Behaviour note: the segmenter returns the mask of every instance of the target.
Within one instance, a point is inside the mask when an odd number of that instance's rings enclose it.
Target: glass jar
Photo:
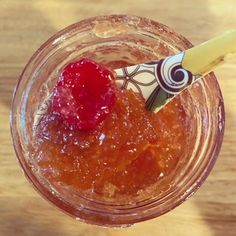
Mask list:
[[[129,203],[106,202],[84,196],[66,189],[55,189],[47,180],[43,179],[31,155],[32,141],[34,137],[34,123],[38,109],[44,100],[50,95],[57,79],[58,71],[71,61],[83,57],[88,57],[111,67],[120,67],[126,64],[136,64],[159,59],[189,48],[193,45],[185,38],[166,26],[146,18],[121,15],[113,15],[90,18],[74,24],[59,32],[51,38],[39,48],[29,61],[24,70],[15,89],[12,106],[11,121],[11,130],[16,154],[26,176],[42,196],[73,217],[88,223],[106,226],[125,226],[159,216],[176,207],[192,195],[200,186],[209,174],[217,158],[222,143],[224,130],[224,109],[223,100],[218,83],[213,73],[196,82],[189,88],[179,95],[188,115],[193,121],[191,130],[186,134],[192,145],[186,145],[186,149],[180,162],[181,163],[169,177],[169,187],[159,191],[157,186],[138,199],[134,199]]]

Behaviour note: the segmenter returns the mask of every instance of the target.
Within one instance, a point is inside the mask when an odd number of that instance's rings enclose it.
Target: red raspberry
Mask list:
[[[110,112],[115,101],[114,75],[109,70],[93,61],[88,59],[81,59],[80,61],[68,64],[63,70],[53,92],[52,105],[53,111],[61,116],[66,123],[71,127],[77,128],[80,130],[85,130],[95,128],[99,123],[103,121]]]

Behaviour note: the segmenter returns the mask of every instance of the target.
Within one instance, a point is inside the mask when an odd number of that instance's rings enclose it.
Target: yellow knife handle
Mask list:
[[[226,55],[236,53],[236,30],[232,30],[210,40],[185,51],[185,54],[182,63],[182,67],[190,72],[194,75],[203,75],[213,70],[213,68],[224,62]]]

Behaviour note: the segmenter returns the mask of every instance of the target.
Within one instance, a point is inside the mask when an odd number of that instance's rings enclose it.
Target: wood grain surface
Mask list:
[[[154,19],[172,27],[196,44],[225,31],[236,27],[236,0],[199,0],[195,1],[183,0],[174,0],[170,1],[160,0],[121,0],[117,1],[101,0],[70,0],[66,1],[54,0],[37,1],[15,0],[0,0],[0,236],[28,235],[86,236],[139,236],[143,235],[174,236],[231,236],[236,235],[236,60],[233,60],[216,70],[225,100],[226,116],[226,126],[224,142],[219,158],[212,172],[206,182],[193,197],[173,211],[159,218],[138,224],[126,229],[109,229],[96,227],[75,221],[62,213],[39,196],[26,180],[16,160],[10,135],[9,116],[11,99],[14,86],[25,64],[36,49],[47,39],[56,32],[72,23],[91,16],[120,13],[144,16]]]

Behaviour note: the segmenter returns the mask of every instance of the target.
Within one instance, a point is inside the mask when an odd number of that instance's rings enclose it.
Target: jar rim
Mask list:
[[[182,40],[190,47],[193,45],[184,37],[168,27],[160,23],[150,19],[143,17],[136,16],[118,15],[108,15],[106,16],[101,16],[89,18],[78,22],[73,24],[58,32],[50,38],[35,52],[26,65],[15,88],[13,96],[11,112],[10,118],[11,132],[13,143],[15,149],[16,155],[23,170],[30,183],[32,183],[35,188],[42,196],[67,213],[73,216],[76,214],[74,209],[66,203],[61,201],[48,190],[42,187],[40,183],[34,175],[30,170],[26,168],[27,164],[24,159],[15,121],[16,99],[16,95],[23,79],[26,71],[30,66],[33,61],[38,57],[40,53],[44,51],[46,47],[55,44],[60,44],[60,40],[65,40],[62,36],[72,32],[76,31],[78,27],[81,28],[81,25],[87,25],[94,21],[98,22],[113,19],[125,20],[129,21],[130,19],[137,20],[141,20],[148,24],[152,27],[157,26],[169,31]],[[201,185],[205,180],[209,174],[214,165],[220,150],[223,139],[224,127],[224,123],[222,129],[217,135],[217,140],[211,154],[211,158],[208,163],[203,172],[198,177],[196,181],[194,186],[190,186],[189,191],[184,191],[186,192],[180,196],[182,197],[178,199],[172,204],[167,208],[157,213],[147,214],[140,218],[135,217],[129,220],[123,221],[114,222],[115,217],[113,216],[113,220],[108,223],[104,222],[103,225],[112,226],[117,226],[136,223],[145,220],[153,218],[161,215],[171,210],[179,205],[188,198],[195,193],[195,192]],[[96,220],[87,218],[89,214],[94,213],[94,209],[90,209],[84,208],[84,214],[79,216],[80,220],[84,220],[89,223],[97,224]],[[219,90],[219,95],[222,99],[220,99],[221,113],[221,118],[224,122],[225,119],[224,105],[222,96],[220,89]],[[109,214],[109,212],[105,212],[105,216]],[[157,207],[155,203],[153,204]],[[73,212],[72,214],[69,212]],[[99,212],[96,214],[100,214]]]

